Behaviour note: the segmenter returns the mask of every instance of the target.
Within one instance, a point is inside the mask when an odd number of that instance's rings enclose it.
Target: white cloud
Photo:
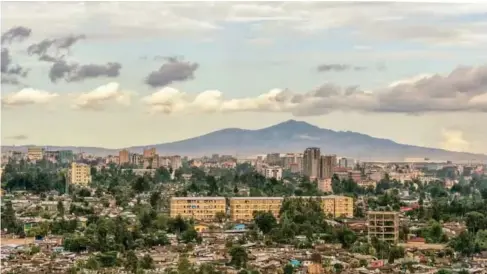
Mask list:
[[[74,100],[73,108],[77,109],[86,110],[101,110],[108,106],[110,103],[114,103],[122,105],[127,106],[131,104],[131,98],[132,94],[129,92],[120,90],[120,84],[113,82],[108,84],[101,86],[89,92],[82,93],[76,96]]]
[[[441,135],[442,133],[442,141],[439,146],[443,149],[453,151],[457,151],[461,152],[468,151],[470,147],[470,143],[464,138],[463,133],[462,131],[458,130],[447,129],[443,129]]]
[[[58,94],[31,88],[25,88],[19,91],[9,94],[2,98],[2,105],[8,107],[28,105],[37,104],[45,104],[51,102],[55,98],[59,96]]]
[[[353,111],[399,113],[420,114],[430,112],[487,112],[487,65],[478,67],[459,67],[447,75],[421,75],[392,83],[384,88],[364,91],[357,87],[341,87],[330,84],[325,84],[313,90],[303,93],[298,93],[287,90],[275,89],[255,97],[226,99],[221,91],[212,90],[193,95],[182,92],[172,88],[165,88],[143,99],[153,113],[162,112],[167,114],[172,113],[189,112],[193,113],[202,112],[284,112],[299,116],[309,116],[322,115],[334,111]]]

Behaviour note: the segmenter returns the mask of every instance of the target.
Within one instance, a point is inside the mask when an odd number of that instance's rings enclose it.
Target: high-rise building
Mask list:
[[[134,153],[132,155],[131,153],[129,157],[130,161],[129,159],[130,164],[136,165],[138,166],[142,164],[143,164],[143,160],[142,155]]]
[[[62,163],[68,163],[73,161],[74,157],[73,151],[71,150],[60,150],[59,153],[59,161]]]
[[[86,164],[73,162],[71,165],[70,178],[71,184],[80,185],[87,185],[92,182],[90,181],[92,180],[91,175],[91,170],[90,166]]]
[[[306,176],[310,177],[310,179],[317,179],[320,175],[319,167],[320,165],[320,149],[315,147],[310,147],[312,148],[308,148],[304,151],[303,160],[303,174]]]
[[[226,213],[226,201],[225,197],[172,197],[170,203],[170,215],[173,219],[179,215],[183,218],[189,219],[193,218],[194,220],[203,221],[211,221],[215,220],[216,214],[220,212]]]
[[[177,155],[175,155],[170,157],[171,168],[174,170],[176,170],[182,167],[182,160],[181,156]]]
[[[130,162],[130,154],[128,150],[124,149],[124,150],[119,151],[119,163],[120,165],[127,164]]]
[[[156,148],[147,148],[149,149],[144,149],[143,154],[143,158],[154,158],[156,154]]]
[[[281,162],[280,153],[269,153],[271,154],[267,154],[266,159],[266,163],[270,165],[281,165]]]
[[[282,166],[285,169],[291,170],[291,172],[295,173],[302,172],[303,166],[303,157],[302,153],[287,153],[286,155],[281,158]]]
[[[397,244],[399,237],[399,216],[398,212],[384,211],[369,211],[367,214],[368,230],[368,234],[369,240],[375,237],[380,240],[388,242],[393,244]]]
[[[320,172],[319,177],[323,179],[332,178],[336,164],[336,155],[326,155],[320,157]]]

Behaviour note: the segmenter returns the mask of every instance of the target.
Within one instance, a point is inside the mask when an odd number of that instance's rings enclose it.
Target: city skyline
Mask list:
[[[125,2],[75,3],[50,2],[42,3],[2,2],[2,145],[27,144],[116,148],[163,143],[194,137],[223,128],[259,129],[290,119],[302,120],[323,128],[358,132],[406,144],[487,154],[487,129],[478,123],[487,119],[487,49],[481,46],[487,43],[487,4],[357,3],[249,3],[136,3]]]

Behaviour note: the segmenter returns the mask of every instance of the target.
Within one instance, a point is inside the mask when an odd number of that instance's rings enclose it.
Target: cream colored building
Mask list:
[[[312,198],[321,200],[321,205],[324,212],[327,216],[330,215],[334,217],[340,217],[353,218],[354,207],[354,203],[353,198],[345,196],[333,195],[327,195],[329,196],[311,197],[302,197],[300,198],[307,199]]]
[[[229,199],[230,201],[230,214],[232,221],[249,221],[253,219],[253,215],[255,211],[263,211],[267,212],[269,211],[273,214],[276,219],[279,217],[279,213],[283,201],[283,197],[234,197]]]
[[[77,163],[73,162],[71,166],[70,176],[71,184],[80,185],[87,185],[92,182],[90,181],[92,180],[91,175],[91,169],[89,165],[81,163]]]
[[[388,242],[393,244],[397,244],[399,237],[399,216],[398,212],[384,211],[369,211],[367,214],[368,229],[368,233],[369,241],[373,236],[380,240]]]
[[[188,219],[192,218],[199,221],[211,221],[215,220],[215,217],[218,212],[226,212],[226,201],[225,197],[172,197],[170,204],[170,216],[173,218],[179,215],[184,218]]]
[[[39,161],[43,159],[44,155],[44,148],[40,147],[30,147],[29,146],[27,155],[29,160]]]

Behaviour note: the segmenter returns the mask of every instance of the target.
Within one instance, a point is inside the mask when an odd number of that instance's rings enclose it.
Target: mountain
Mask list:
[[[276,152],[302,152],[307,147],[320,147],[323,154],[334,154],[364,160],[402,161],[406,158],[428,158],[436,160],[471,161],[487,161],[487,155],[469,153],[455,152],[439,149],[400,144],[387,139],[375,138],[364,134],[347,131],[335,131],[327,129],[323,129],[305,122],[293,120],[289,120],[272,126],[256,130],[252,130],[236,128],[229,128],[216,131],[200,136],[175,142],[143,146],[135,146],[127,149],[134,152],[142,152],[145,147],[155,147],[160,155],[170,155],[177,154],[181,155],[198,156],[214,153],[246,156]],[[92,154],[114,155],[118,153],[118,149],[108,149],[92,147],[53,147],[51,149],[71,149],[75,151],[82,151]]]

